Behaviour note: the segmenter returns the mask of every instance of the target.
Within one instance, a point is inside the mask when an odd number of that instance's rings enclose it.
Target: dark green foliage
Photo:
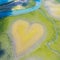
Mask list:
[[[0,57],[2,57],[5,53],[5,51],[1,49],[0,52]]]
[[[1,45],[1,41],[0,43],[0,57],[2,57],[5,53],[4,49],[2,49]]]

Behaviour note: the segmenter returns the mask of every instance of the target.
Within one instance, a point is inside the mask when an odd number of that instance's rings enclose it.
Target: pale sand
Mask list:
[[[19,5],[18,5],[13,8],[11,9],[14,10],[25,9],[23,6]]]
[[[17,56],[18,55],[25,52],[27,50],[31,47],[33,46],[31,45],[33,45],[39,40],[41,40],[39,39],[43,36],[44,32],[44,29],[42,25],[38,23],[36,23],[30,24],[29,22],[21,20],[18,20],[12,24],[11,35],[12,35],[16,46],[15,47]]]
[[[49,13],[53,16],[57,18],[60,18],[60,4],[56,4],[50,1],[46,1],[45,3],[46,4],[44,5],[49,7],[47,9]]]
[[[15,0],[13,1],[18,2],[20,0]]]

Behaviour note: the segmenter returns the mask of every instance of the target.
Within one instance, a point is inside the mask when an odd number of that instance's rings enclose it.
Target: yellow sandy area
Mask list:
[[[17,21],[13,23],[12,28],[11,34],[12,34],[16,47],[16,54],[18,55],[25,52],[26,51],[33,45],[35,44],[33,43],[36,43],[39,39],[40,41],[40,39],[43,35],[44,34],[44,30],[42,25],[37,23],[30,24],[29,22],[21,20],[17,20]]]
[[[15,2],[18,2],[20,0],[15,0]]]
[[[52,16],[53,15],[55,17],[60,18],[60,4],[56,4],[49,1],[46,2],[46,3],[49,8],[49,10]]]
[[[20,5],[18,5],[13,8],[11,9],[14,10],[24,9],[24,7]]]

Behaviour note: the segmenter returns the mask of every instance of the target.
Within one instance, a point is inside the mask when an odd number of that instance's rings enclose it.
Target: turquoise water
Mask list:
[[[18,10],[11,11],[13,10],[9,11],[3,12],[0,11],[0,18],[4,17],[5,16],[16,16],[16,15],[28,13],[38,9],[39,7],[40,9],[41,1],[42,0],[35,0],[36,4],[35,6],[27,9],[21,10],[16,11]]]

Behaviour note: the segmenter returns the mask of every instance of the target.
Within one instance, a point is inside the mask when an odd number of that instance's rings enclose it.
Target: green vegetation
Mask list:
[[[36,57],[37,56],[43,60],[60,60],[60,56],[54,52],[52,51],[54,50],[58,51],[60,54],[60,47],[59,49],[60,43],[60,21],[57,20],[53,18],[48,14],[44,8],[43,4],[42,7],[36,11],[29,13],[16,16],[4,17],[6,18],[0,19],[0,42],[2,42],[2,46],[3,48],[6,52],[4,56],[2,56],[4,57],[0,59],[3,60],[9,60],[10,57],[11,59],[12,60],[13,60],[13,55],[12,51],[13,53],[12,47],[12,43],[10,38],[7,33],[7,32],[9,29],[9,27],[11,27],[12,22],[20,19],[21,20],[25,20],[31,22],[39,22],[45,26],[47,35],[45,41],[41,44],[43,45],[39,45],[34,51],[35,52],[31,52],[31,53],[26,55],[19,60],[24,60],[29,57]],[[49,43],[51,43],[50,48],[48,47],[47,43],[51,42]],[[58,37],[56,40],[56,31],[58,33]],[[57,28],[55,31],[55,26]],[[52,40],[54,42],[52,45]]]
[[[7,30],[8,30],[8,27],[10,27],[12,22],[16,20],[23,19],[23,20],[26,20],[32,22],[33,20],[34,22],[39,22],[43,24],[47,30],[46,32],[47,32],[47,38],[45,40],[42,45],[43,47],[40,48],[44,50],[44,49],[47,49],[46,52],[48,51],[47,47],[45,48],[45,44],[50,40],[52,40],[55,35],[55,30],[54,30],[54,26],[53,23],[47,19],[40,11],[40,10],[38,10],[34,12],[29,13],[24,15],[19,15],[19,16],[6,17],[5,19],[2,19],[2,23],[4,28],[2,29],[4,33],[5,32],[6,33]],[[40,53],[40,51],[38,51]],[[40,47],[40,46],[37,46]],[[10,40],[8,39],[10,41]],[[5,44],[3,43],[3,44]],[[44,49],[43,48],[44,47]],[[8,22],[8,23],[7,23]],[[3,24],[4,23],[4,24]],[[47,31],[48,31],[48,32]],[[4,35],[4,34],[3,34]],[[6,39],[5,39],[6,40]],[[11,43],[11,42],[10,42]],[[37,51],[36,51],[37,52]],[[38,55],[38,54],[37,54]]]
[[[0,60],[13,60],[13,56],[12,45],[10,44],[12,44],[6,33],[1,33],[0,36],[0,41],[2,45],[1,48],[0,52],[1,50],[2,52],[0,55],[1,55]]]
[[[60,3],[60,0],[54,0],[59,3]]]

